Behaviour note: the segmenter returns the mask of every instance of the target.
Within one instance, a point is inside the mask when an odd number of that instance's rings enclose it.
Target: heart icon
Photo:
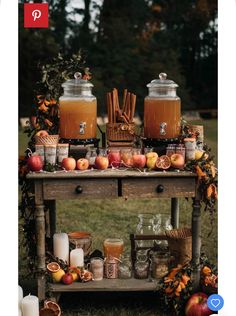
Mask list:
[[[217,307],[220,305],[220,300],[218,299],[212,299],[211,302],[212,306],[216,308]]]

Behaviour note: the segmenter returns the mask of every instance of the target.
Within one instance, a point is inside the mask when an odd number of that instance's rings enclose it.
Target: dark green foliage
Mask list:
[[[20,26],[19,30],[20,50],[20,115],[29,115],[33,96],[33,83],[39,79],[39,72],[37,66],[39,61],[43,64],[60,52],[69,56],[81,49],[85,52],[87,63],[93,72],[94,93],[98,99],[98,111],[100,115],[106,112],[105,101],[105,93],[115,87],[121,90],[126,88],[137,94],[137,110],[141,115],[143,111],[143,100],[147,93],[146,84],[158,76],[160,72],[165,71],[169,77],[179,84],[178,93],[182,101],[182,109],[193,108],[217,108],[217,0],[194,0],[190,1],[164,0],[129,0],[104,0],[100,5],[94,0],[85,0],[79,3],[85,7],[73,8],[70,0],[53,0],[49,2],[50,12],[50,29],[24,29],[22,25],[23,15],[22,5],[20,5]],[[72,18],[76,14],[81,16],[79,23]]]

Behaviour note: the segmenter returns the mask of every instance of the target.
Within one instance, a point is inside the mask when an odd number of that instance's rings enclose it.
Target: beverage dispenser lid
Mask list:
[[[76,79],[69,79],[65,81],[62,85],[62,87],[93,87],[94,85],[90,82],[88,80],[82,79],[82,74],[80,72],[76,72],[74,75],[74,78]]]
[[[157,88],[161,87],[172,88],[176,88],[179,86],[172,80],[167,79],[167,74],[165,73],[160,73],[159,75],[159,79],[155,79],[153,80],[149,83],[147,85],[148,88],[152,88],[156,87]]]

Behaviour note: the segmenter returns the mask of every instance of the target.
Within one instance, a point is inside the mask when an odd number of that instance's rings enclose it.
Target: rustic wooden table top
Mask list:
[[[164,177],[162,178],[169,177],[177,178],[194,177],[198,176],[194,173],[187,171],[143,171],[136,169],[131,170],[123,169],[117,169],[95,170],[97,169],[92,170],[88,170],[80,171],[81,170],[66,171],[62,170],[53,172],[47,172],[43,171],[39,172],[31,172],[27,174],[27,178],[36,180],[39,179],[58,179],[62,178],[62,179],[85,178],[91,178],[89,179],[96,178],[147,178]]]

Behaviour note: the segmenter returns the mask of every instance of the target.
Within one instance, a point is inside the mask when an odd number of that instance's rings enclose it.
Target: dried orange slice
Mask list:
[[[59,305],[55,302],[50,300],[46,300],[44,303],[44,308],[45,308],[49,309],[53,311],[55,316],[61,316],[61,309]]]
[[[53,273],[58,272],[60,269],[60,265],[56,262],[51,262],[47,264],[47,270]]]
[[[159,169],[167,169],[171,166],[171,162],[170,158],[166,155],[161,155],[163,156],[158,157],[156,163],[156,167]]]

